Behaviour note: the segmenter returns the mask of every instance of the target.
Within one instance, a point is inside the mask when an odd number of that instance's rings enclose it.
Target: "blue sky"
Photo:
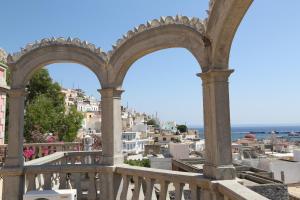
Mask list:
[[[233,43],[230,60],[230,67],[236,70],[230,79],[231,124],[300,124],[300,86],[299,82],[300,68],[300,53],[299,49],[300,41],[300,21],[300,1],[296,0],[284,1],[265,0],[261,1],[255,1],[241,24]],[[26,1],[6,0],[1,0],[1,19],[0,46],[10,52],[17,51],[29,42],[46,37],[69,37],[78,37],[93,43],[105,50],[110,50],[113,43],[130,29],[151,19],[163,16],[180,14],[190,16],[205,17],[208,2],[203,0],[166,0],[162,1],[154,0],[129,0],[125,1],[117,0],[104,1],[94,0],[83,1],[75,0],[30,0]],[[125,90],[123,97],[123,104],[151,114],[156,112],[164,120],[173,120],[191,125],[203,125],[201,80],[194,75],[200,72],[200,68],[191,54],[183,49],[167,49],[148,55],[134,63],[128,73],[123,86]],[[99,84],[94,75],[88,70],[80,65],[70,64],[56,64],[49,67],[52,78],[66,87],[80,87],[96,97]]]

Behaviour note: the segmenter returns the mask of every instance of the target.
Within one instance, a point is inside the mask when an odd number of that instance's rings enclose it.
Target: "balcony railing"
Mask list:
[[[95,152],[58,152],[48,156],[27,162],[26,162],[23,170],[13,169],[2,169],[1,172],[3,176],[16,175],[25,175],[25,191],[36,190],[65,189],[70,188],[77,189],[78,200],[82,200],[86,199],[90,200],[103,199],[134,199],[132,200],[144,199],[148,200],[155,199],[173,199],[180,200],[184,197],[194,200],[201,199],[247,200],[260,200],[267,199],[240,184],[236,180],[214,181],[204,178],[202,174],[157,169],[140,167],[135,167],[127,165],[109,166],[101,165],[101,152],[97,151]],[[114,197],[107,195],[107,185],[114,184],[111,188],[115,188]],[[104,175],[111,175],[114,180],[108,178]]]
[[[63,143],[57,142],[55,143],[24,143],[24,145],[23,149],[25,161],[33,160],[34,159],[39,158],[52,154],[56,152],[71,151],[78,151],[82,150],[82,143],[74,142],[65,142]],[[0,146],[0,163],[4,163],[5,159],[7,155],[7,144],[3,144],[1,145]]]

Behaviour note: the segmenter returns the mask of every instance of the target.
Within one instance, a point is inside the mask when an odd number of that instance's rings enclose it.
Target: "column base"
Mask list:
[[[108,165],[116,165],[123,164],[124,162],[124,156],[122,155],[113,156],[109,156],[103,155],[101,159],[101,164]]]
[[[3,200],[21,199],[23,199],[24,189],[24,176],[5,176],[3,179],[3,191],[2,196],[3,194]]]
[[[203,172],[206,177],[218,180],[230,180],[235,179],[236,175],[235,167],[232,165],[225,165],[217,166],[211,165],[207,163],[205,163],[203,167]]]

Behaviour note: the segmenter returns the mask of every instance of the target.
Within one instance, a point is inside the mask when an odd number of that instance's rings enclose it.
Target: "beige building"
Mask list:
[[[86,132],[93,131],[96,133],[100,133],[101,131],[101,116],[99,112],[85,112],[84,114],[84,118],[82,127]]]

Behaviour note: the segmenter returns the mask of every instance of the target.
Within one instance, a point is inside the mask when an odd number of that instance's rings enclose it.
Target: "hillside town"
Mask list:
[[[300,200],[300,125],[298,84],[294,84],[299,77],[299,34],[300,2],[239,0],[177,1],[95,1],[18,1],[3,1],[1,5],[0,70],[0,200],[194,200]],[[91,88],[99,87],[97,95],[92,95]]]
[[[134,109],[122,106],[121,108],[122,128],[122,147],[126,162],[130,164],[137,165],[144,163],[142,166],[159,169],[198,172],[203,172],[203,166],[205,159],[205,139],[200,137],[199,129],[189,129],[184,125],[179,125],[174,121],[162,122],[157,115],[150,115],[142,112],[138,112]],[[255,135],[263,133],[256,133],[250,132],[243,137],[232,142],[232,155],[234,165],[242,170],[238,176],[248,180],[244,183],[249,184],[250,189],[254,185],[258,186],[268,183],[273,183],[276,187],[280,183],[288,186],[289,195],[300,198],[298,186],[300,186],[300,176],[297,175],[300,168],[300,141],[291,141],[286,138],[277,136],[276,132],[267,133],[266,139],[257,139]],[[100,144],[106,141],[101,141],[101,101],[95,99],[95,97],[85,95],[84,91],[77,89],[63,89],[62,92],[66,95],[65,102],[67,107],[75,105],[78,111],[84,113],[84,119],[78,137],[83,139],[84,137],[99,138]],[[283,186],[276,195],[283,196],[288,194],[284,192],[285,188]],[[92,151],[94,139],[92,139],[86,144]]]

